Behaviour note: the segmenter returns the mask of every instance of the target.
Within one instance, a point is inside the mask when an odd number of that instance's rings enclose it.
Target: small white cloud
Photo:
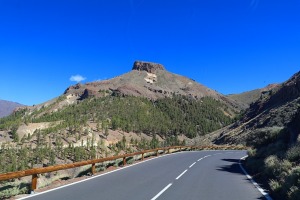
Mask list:
[[[75,76],[71,76],[70,81],[79,82],[84,81],[86,78],[80,75],[73,75]]]

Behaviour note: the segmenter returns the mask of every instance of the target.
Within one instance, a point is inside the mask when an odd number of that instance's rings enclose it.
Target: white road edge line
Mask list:
[[[272,199],[267,192],[258,185],[258,182],[257,184],[244,168],[242,165],[241,161],[247,158],[249,156],[245,156],[241,158],[239,162],[239,165],[243,172],[246,176],[251,182],[259,191],[267,200],[272,200]]]
[[[188,170],[185,170],[184,172],[179,175],[176,179],[177,180],[181,178]]]
[[[77,184],[91,180],[99,177],[113,173],[131,167],[147,162],[155,159],[162,158],[168,156],[174,155],[182,153],[186,153],[184,151],[182,152],[178,152],[170,154],[163,155],[158,157],[156,157],[146,160],[133,164],[125,166],[125,167],[120,168],[113,171],[108,172],[94,176],[91,177],[80,181],[75,182],[65,185],[55,188],[42,192],[31,194],[27,196],[19,198],[17,199],[20,200],[26,199],[30,198],[44,194],[50,192],[64,188]]]
[[[160,196],[168,189],[172,186],[172,183],[171,183],[168,185],[154,197],[150,200],[155,200]]]
[[[195,162],[190,166],[188,167],[191,168],[197,163]]]

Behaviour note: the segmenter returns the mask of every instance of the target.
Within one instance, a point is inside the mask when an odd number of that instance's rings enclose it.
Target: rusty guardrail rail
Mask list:
[[[37,185],[38,175],[41,174],[53,172],[63,170],[79,167],[88,165],[92,165],[91,168],[91,172],[93,175],[96,174],[96,164],[98,163],[102,163],[108,161],[113,161],[119,159],[123,159],[123,166],[127,165],[126,164],[126,158],[131,157],[138,155],[142,155],[141,161],[142,160],[144,160],[144,155],[147,153],[156,152],[156,156],[159,156],[159,151],[164,151],[164,153],[170,153],[170,149],[175,149],[173,150],[179,149],[179,151],[186,150],[192,150],[215,149],[217,150],[222,149],[231,149],[238,150],[245,149],[244,147],[230,146],[174,146],[170,147],[166,147],[147,150],[144,151],[127,154],[110,157],[90,160],[72,163],[51,166],[39,168],[35,168],[21,171],[5,173],[6,174],[0,174],[0,181],[3,181],[28,176],[32,176],[31,188],[31,192],[37,189]]]

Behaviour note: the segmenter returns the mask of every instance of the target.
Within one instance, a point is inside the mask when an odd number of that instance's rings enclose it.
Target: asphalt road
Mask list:
[[[36,199],[49,200],[57,199],[66,200],[129,200],[184,200],[245,200],[264,199],[263,195],[256,189],[243,173],[239,166],[239,160],[246,155],[246,151],[197,151],[193,152],[183,152],[164,156],[154,159],[132,166],[104,175],[94,177],[86,181],[27,198],[31,200],[38,200]]]

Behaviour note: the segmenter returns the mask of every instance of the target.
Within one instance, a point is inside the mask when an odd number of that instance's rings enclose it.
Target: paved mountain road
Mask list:
[[[163,156],[132,166],[125,167],[117,171],[103,175],[93,177],[85,181],[61,188],[48,192],[30,196],[25,199],[36,200],[40,199],[47,200],[59,199],[68,200],[86,200],[88,199],[95,200],[99,199],[104,200],[191,200],[227,200],[245,200],[264,199],[263,195],[259,192],[243,173],[239,166],[239,160],[246,155],[246,151],[197,151],[193,152],[184,152]]]

